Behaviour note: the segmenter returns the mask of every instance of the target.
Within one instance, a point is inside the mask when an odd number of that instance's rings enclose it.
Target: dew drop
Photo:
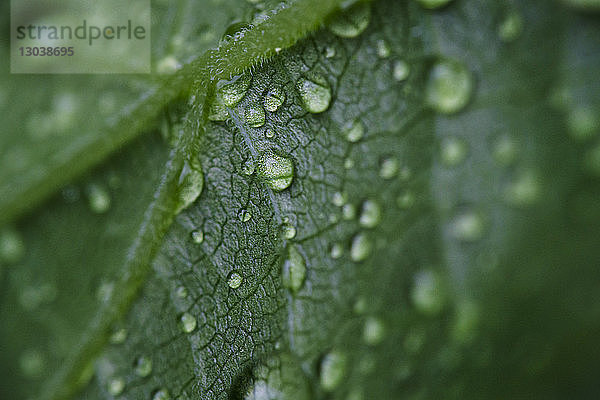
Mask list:
[[[252,79],[250,74],[242,74],[231,80],[218,85],[217,96],[221,99],[223,104],[227,107],[233,107],[243,99],[249,89]]]
[[[128,334],[127,330],[124,328],[119,328],[115,330],[114,330],[109,339],[110,343],[115,345],[124,343],[127,338]]]
[[[367,310],[367,301],[365,297],[361,296],[356,301],[353,307],[353,312],[358,315],[364,314]]]
[[[352,240],[350,251],[350,256],[353,261],[358,262],[364,261],[371,253],[373,245],[370,239],[363,233],[358,233]]]
[[[273,129],[269,128],[268,127],[265,131],[265,137],[268,138],[273,138],[275,135],[275,131]]]
[[[269,112],[273,112],[277,111],[280,106],[282,105],[285,100],[285,95],[282,89],[278,87],[274,87],[269,90],[264,99],[264,106]]]
[[[265,112],[263,108],[259,105],[255,105],[253,106],[249,106],[245,111],[245,118],[246,122],[250,127],[257,128],[263,126],[265,123]]]
[[[252,216],[251,212],[245,209],[243,209],[239,211],[238,217],[241,222],[248,222],[252,217]]]
[[[368,27],[371,17],[371,11],[370,4],[365,2],[360,2],[335,15],[328,23],[328,29],[336,35],[345,38],[354,38],[361,34]]]
[[[529,206],[537,202],[539,198],[541,190],[541,184],[537,175],[531,170],[525,170],[518,173],[518,174],[512,183],[507,186],[504,193],[505,199],[509,204],[519,207]]]
[[[378,40],[376,44],[377,54],[380,58],[385,58],[389,57],[391,53],[391,49],[389,45],[385,40],[381,39],[379,40]]]
[[[20,355],[19,360],[19,365],[21,372],[25,377],[33,379],[38,378],[42,376],[46,366],[45,367],[46,362],[44,356],[41,352],[37,350],[30,349],[25,351]]]
[[[347,170],[349,170],[353,168],[354,166],[354,160],[350,159],[352,158],[346,158],[344,162],[344,168]]]
[[[403,193],[396,199],[396,202],[399,208],[403,209],[407,209],[411,208],[414,204],[415,202],[415,198],[412,192],[408,191],[407,191]]]
[[[410,73],[410,68],[409,64],[405,61],[401,60],[394,62],[393,69],[393,78],[397,81],[403,81],[407,79]]]
[[[266,151],[260,158],[258,164],[258,173],[269,186],[273,190],[277,192],[284,190],[290,186],[294,177],[294,165],[292,160],[290,157],[281,155],[271,151]]]
[[[227,279],[227,283],[230,288],[235,289],[239,288],[243,282],[243,277],[237,272],[233,271],[228,275]]]
[[[521,16],[517,11],[512,11],[506,15],[504,19],[501,23],[498,28],[498,34],[500,38],[503,42],[511,42],[517,39],[520,35],[522,31],[523,25],[523,21]]]
[[[191,205],[201,194],[203,187],[203,175],[202,168],[199,161],[196,158],[191,160],[186,160],[180,174],[177,187],[178,195],[177,202],[175,208],[175,213],[178,214],[184,209]]]
[[[306,277],[306,261],[295,246],[291,245],[288,249],[288,255],[283,264],[282,271],[282,279],[283,285],[295,294],[302,288]]]
[[[313,74],[306,78],[301,78],[297,81],[296,86],[304,107],[309,113],[320,113],[325,111],[329,106],[332,97],[330,85],[323,76],[317,74]]]
[[[336,389],[342,382],[346,374],[347,364],[347,357],[345,354],[338,351],[332,351],[324,356],[321,362],[320,383],[323,390],[330,392]]]
[[[183,299],[187,297],[188,296],[188,292],[187,288],[183,286],[180,286],[176,288],[176,292],[175,293],[178,298]]]
[[[365,228],[373,228],[379,224],[381,220],[382,213],[381,208],[377,202],[372,200],[366,200],[362,205],[361,214],[359,218],[359,225]]]
[[[344,192],[335,192],[332,198],[332,202],[335,206],[340,207],[342,206],[346,203],[347,199],[347,194]]]
[[[444,6],[453,0],[417,0],[417,1],[423,8],[430,9],[435,9],[440,8]]]
[[[384,323],[379,318],[373,317],[368,317],[364,323],[363,332],[363,341],[368,345],[376,345],[382,342],[386,335],[386,329]]]
[[[25,256],[25,244],[19,232],[10,227],[0,229],[0,262],[9,264],[13,264],[20,261]]]
[[[193,242],[197,244],[201,244],[203,242],[204,238],[204,234],[202,230],[195,230],[191,232],[191,238]]]
[[[106,212],[109,210],[111,203],[111,198],[106,188],[100,185],[96,184],[92,184],[87,187],[88,203],[91,210],[95,213],[101,214]]]
[[[411,300],[416,309],[423,314],[428,315],[436,315],[445,307],[445,296],[442,288],[441,279],[437,274],[430,270],[421,270],[415,276],[414,281],[414,285],[411,292]]]
[[[351,220],[355,218],[356,216],[356,208],[354,205],[350,204],[345,204],[342,208],[342,215],[345,220]]]
[[[482,216],[478,212],[472,211],[465,211],[455,217],[452,222],[452,235],[457,239],[466,242],[472,242],[481,239],[485,231],[485,223]]]
[[[390,179],[396,176],[398,172],[399,168],[399,163],[397,159],[393,158],[385,158],[380,162],[379,176],[384,179]]]
[[[179,319],[180,325],[181,328],[184,333],[190,333],[194,331],[197,325],[197,323],[196,318],[189,313],[186,312],[181,315]]]
[[[473,80],[471,74],[463,64],[453,60],[445,59],[437,62],[433,65],[430,71],[426,87],[426,101],[435,111],[445,114],[453,114],[463,109],[467,104],[471,97],[473,89]]]
[[[146,377],[150,375],[152,371],[152,361],[149,357],[142,356],[137,359],[135,365],[134,370],[135,374],[139,376],[140,377]]]
[[[349,142],[354,143],[358,141],[363,138],[365,129],[364,125],[360,120],[356,120],[344,131],[344,135]]]
[[[441,161],[445,166],[449,167],[453,167],[457,166],[462,163],[465,159],[467,155],[468,151],[468,146],[464,140],[454,137],[452,137],[443,139],[441,146]]]
[[[512,164],[515,160],[518,152],[517,146],[514,140],[510,137],[506,135],[501,135],[494,143],[492,149],[492,153],[495,160],[499,165],[504,166],[508,166]]]
[[[170,400],[171,398],[170,394],[168,390],[164,388],[162,388],[155,391],[152,396],[152,400]]]
[[[332,259],[338,259],[342,256],[343,252],[343,247],[338,243],[332,245],[330,251],[330,255]]]
[[[158,61],[157,65],[156,70],[158,74],[170,74],[174,73],[181,68],[181,64],[175,57],[170,55],[165,57]]]
[[[328,46],[325,50],[325,57],[328,58],[332,58],[336,55],[336,51],[334,47]]]
[[[112,396],[116,396],[120,395],[123,391],[125,387],[125,381],[121,378],[113,378],[109,380],[108,385],[108,391]]]
[[[295,226],[289,222],[289,219],[286,220],[284,220],[284,222],[282,226],[282,233],[284,238],[290,240],[296,237],[297,231]]]

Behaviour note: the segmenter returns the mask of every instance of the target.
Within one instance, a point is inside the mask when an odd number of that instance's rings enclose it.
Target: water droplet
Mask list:
[[[134,367],[135,374],[141,377],[146,377],[150,375],[152,371],[152,361],[149,357],[142,356],[137,359],[135,365],[135,369]]]
[[[394,63],[393,70],[393,78],[397,81],[403,81],[407,79],[410,73],[410,67],[408,63],[403,60],[399,60]]]
[[[342,209],[342,215],[345,220],[350,220],[355,218],[356,216],[356,208],[354,205],[350,204],[345,204]]]
[[[294,177],[294,167],[293,162],[290,157],[284,156],[271,151],[267,151],[260,157],[258,164],[258,173],[269,186],[273,190],[278,192],[288,188],[291,184]]]
[[[426,87],[426,101],[435,111],[445,114],[453,114],[463,109],[467,104],[471,97],[473,89],[473,80],[471,74],[463,64],[453,60],[445,59],[437,62],[432,66]]]
[[[356,120],[344,131],[344,135],[348,141],[354,143],[358,141],[363,138],[365,129],[364,125],[360,120]]]
[[[368,345],[376,345],[382,342],[386,335],[386,329],[384,323],[379,318],[373,317],[368,317],[365,322],[363,329],[363,341]]]
[[[445,307],[445,295],[442,288],[441,278],[434,272],[430,270],[422,270],[415,275],[413,288],[411,292],[411,299],[416,309],[420,312],[427,315],[436,315]]]
[[[178,184],[178,200],[175,209],[175,213],[178,214],[184,209],[191,205],[201,194],[203,187],[203,175],[202,168],[199,161],[196,158],[191,160],[186,160],[180,174]]]
[[[511,184],[506,187],[504,195],[506,201],[512,205],[519,207],[529,206],[537,202],[540,196],[541,188],[541,184],[537,175],[533,170],[524,170],[519,173]]]
[[[107,212],[109,210],[111,203],[111,199],[107,189],[100,185],[96,184],[92,184],[87,187],[87,191],[89,206],[93,212],[98,214]]]
[[[229,116],[227,106],[223,102],[222,98],[217,96],[214,100],[210,107],[208,118],[210,121],[219,122],[226,121]]]
[[[492,150],[493,156],[497,163],[502,166],[509,166],[515,161],[518,150],[515,141],[510,137],[506,135],[502,135],[494,142]]]
[[[217,95],[226,107],[233,107],[243,99],[249,89],[252,79],[251,74],[242,74],[229,81],[218,84]]]
[[[109,380],[108,385],[108,391],[112,396],[116,396],[120,395],[123,391],[125,387],[125,383],[124,379],[120,378],[113,378]]]
[[[193,242],[197,244],[201,244],[203,242],[204,238],[204,234],[202,230],[195,230],[191,232],[191,238]]]
[[[275,131],[273,129],[269,128],[268,127],[265,131],[265,137],[268,138],[273,138],[275,135]]]
[[[369,24],[371,16],[371,8],[369,3],[360,2],[335,15],[328,23],[328,29],[336,35],[345,38],[353,38],[358,36],[366,29]]]
[[[481,239],[485,231],[485,223],[483,217],[478,212],[472,211],[464,211],[455,217],[452,222],[452,234],[456,239],[467,242],[472,242]]]
[[[253,383],[246,392],[243,400],[309,400],[313,398],[311,394],[307,380],[296,359],[285,353],[278,353],[277,356],[263,360],[256,366],[252,372],[253,378]]]
[[[280,106],[282,105],[285,100],[285,94],[282,89],[278,87],[274,87],[269,90],[264,99],[264,106],[269,112],[273,112],[277,111]]]
[[[583,106],[579,105],[571,109],[567,117],[568,132],[574,139],[583,141],[591,138],[597,135],[600,131],[600,117],[594,109],[588,106]]]
[[[435,9],[440,8],[444,6],[453,0],[417,0],[417,1],[423,8],[430,9]]]
[[[156,70],[158,74],[171,74],[175,72],[181,68],[181,64],[175,57],[170,55],[165,57],[158,61],[157,65]]]
[[[373,246],[371,240],[363,233],[358,233],[353,239],[351,245],[350,252],[350,256],[353,261],[358,262],[365,260],[371,253]]]
[[[19,365],[21,372],[25,377],[33,379],[42,377],[45,367],[46,361],[44,356],[39,350],[30,349],[25,351],[20,355],[19,360]]]
[[[332,95],[330,85],[323,76],[317,74],[313,74],[305,78],[301,78],[297,81],[296,86],[301,99],[306,110],[311,113],[320,113],[325,111],[329,106]]]
[[[336,50],[334,47],[328,46],[327,48],[326,46],[325,54],[326,58],[333,58],[336,54]]]
[[[356,301],[353,307],[353,311],[354,313],[359,315],[364,314],[367,310],[367,302],[366,298],[361,296]]]
[[[408,191],[406,191],[398,197],[396,201],[399,208],[403,209],[407,209],[412,207],[413,206],[415,202],[415,198],[412,192]]]
[[[331,245],[330,254],[331,258],[336,259],[340,258],[342,256],[343,252],[343,247],[338,243]]]
[[[239,211],[238,217],[241,222],[248,222],[252,217],[252,216],[251,212],[245,209],[243,209]]]
[[[344,162],[344,168],[347,170],[349,170],[353,168],[354,166],[354,160],[350,158],[346,158]]]
[[[345,354],[338,351],[333,351],[325,355],[321,363],[320,382],[321,386],[324,390],[329,392],[335,390],[342,382],[346,374],[347,362],[347,358]]]
[[[164,388],[162,388],[155,391],[152,396],[152,400],[170,400],[171,398],[170,394],[168,390]]]
[[[454,137],[450,137],[443,140],[441,146],[441,162],[448,167],[453,167],[458,165],[462,163],[465,159],[467,155],[468,151],[468,146],[464,140]]]
[[[239,288],[243,282],[243,277],[237,272],[233,271],[228,275],[227,279],[227,283],[230,288],[235,289]]]
[[[296,235],[297,231],[294,225],[289,222],[289,220],[285,221],[284,219],[284,222],[282,226],[282,233],[284,238],[289,240],[293,239]]]
[[[179,298],[183,299],[187,297],[188,296],[188,292],[187,288],[183,286],[179,286],[176,290],[176,296]]]
[[[109,339],[110,343],[113,344],[120,344],[124,343],[127,338],[128,333],[126,329],[121,327],[115,330],[114,331],[111,335]]]
[[[196,318],[189,313],[186,312],[181,315],[179,319],[180,325],[181,328],[184,333],[190,333],[194,331],[197,325],[197,323]]]
[[[265,112],[263,108],[259,105],[255,105],[253,106],[249,106],[245,111],[245,118],[246,122],[250,127],[257,128],[263,126],[265,123]]]
[[[366,200],[362,205],[361,214],[359,218],[359,222],[360,226],[367,228],[373,228],[379,224],[381,220],[381,215],[382,213],[381,208],[378,203],[372,200]]]
[[[389,57],[391,53],[391,49],[389,45],[385,40],[382,39],[377,41],[376,45],[377,51],[378,56],[381,58],[385,58]]]
[[[332,198],[332,203],[336,206],[340,207],[344,205],[346,203],[347,199],[347,194],[344,192],[335,192]]]
[[[396,176],[398,172],[399,168],[399,163],[397,159],[393,158],[386,158],[381,161],[380,165],[379,176],[384,179],[390,179]]]
[[[284,261],[282,269],[282,281],[284,286],[292,291],[292,293],[297,293],[303,285],[306,277],[306,261],[294,245],[288,247],[288,258]]]
[[[506,15],[504,19],[501,23],[498,28],[498,34],[501,40],[505,42],[511,42],[517,39],[520,35],[522,31],[523,25],[523,21],[521,16],[517,11],[512,11]]]
[[[25,244],[19,232],[9,226],[0,230],[0,263],[13,264],[20,261],[25,254]]]

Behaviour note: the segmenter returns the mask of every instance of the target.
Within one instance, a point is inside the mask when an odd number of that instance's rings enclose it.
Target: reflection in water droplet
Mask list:
[[[366,228],[373,228],[378,225],[381,220],[382,213],[381,208],[377,202],[372,200],[366,200],[362,205],[361,214],[359,218],[359,225]]]
[[[284,261],[282,269],[282,279],[284,287],[290,289],[293,293],[297,293],[303,285],[306,277],[306,261],[302,255],[294,245],[288,247],[288,258]]]
[[[123,391],[125,386],[125,382],[124,379],[120,378],[113,378],[109,380],[108,385],[108,391],[112,396],[116,396],[120,395]]]
[[[516,40],[520,35],[522,31],[523,25],[523,21],[521,16],[517,11],[509,12],[501,23],[498,28],[498,34],[501,40],[505,42],[510,42]]]
[[[376,345],[382,342],[386,335],[386,329],[384,323],[379,318],[373,317],[368,317],[365,322],[363,329],[363,341],[368,345]]]
[[[246,108],[245,113],[245,118],[246,122],[250,127],[257,128],[263,126],[265,123],[265,112],[263,108],[259,105],[254,105]]]
[[[0,230],[0,263],[13,264],[20,261],[25,254],[25,245],[23,240],[18,231],[11,227],[5,227]]]
[[[180,325],[181,328],[184,333],[190,333],[194,331],[197,325],[197,323],[196,318],[189,313],[186,312],[181,315],[179,319]]]
[[[411,299],[417,311],[427,315],[436,315],[445,307],[445,296],[442,289],[441,278],[434,272],[430,270],[422,270],[415,275],[413,288],[411,292]]]
[[[348,141],[354,143],[359,141],[364,135],[365,128],[363,124],[360,120],[356,120],[344,131],[344,135]]]
[[[393,78],[397,81],[403,81],[407,79],[410,73],[410,68],[409,64],[405,61],[401,60],[394,62],[393,71]]]
[[[441,161],[445,166],[449,167],[453,167],[457,166],[462,163],[465,159],[467,155],[468,151],[468,146],[466,142],[462,139],[454,137],[450,137],[444,139],[441,144]]]
[[[437,62],[433,65],[430,71],[426,87],[426,101],[433,109],[440,113],[447,114],[453,114],[463,109],[467,104],[471,97],[473,89],[473,79],[471,74],[463,64],[453,60],[445,59]]]
[[[325,355],[321,363],[320,383],[323,390],[330,392],[336,389],[342,382],[346,374],[347,362],[347,358],[345,354],[338,351],[333,351]]]
[[[266,95],[264,99],[264,108],[271,112],[275,112],[281,106],[285,100],[285,95],[282,89],[278,87],[273,87],[275,88],[270,89]]]
[[[243,277],[237,272],[233,271],[228,275],[227,282],[228,286],[233,289],[236,289],[240,287],[243,281]]]
[[[417,1],[423,8],[430,9],[434,9],[442,7],[449,3],[449,2],[453,0],[417,0]]]
[[[364,2],[360,2],[335,15],[328,23],[328,29],[336,35],[345,38],[351,38],[356,37],[362,33],[367,27],[370,21],[371,15],[371,7],[369,3]]]
[[[350,251],[350,256],[353,261],[358,262],[365,260],[371,253],[373,245],[370,239],[363,233],[358,233],[352,240]]]
[[[201,244],[203,242],[204,238],[204,234],[202,230],[195,230],[191,232],[191,237],[193,242],[197,244]]]
[[[178,214],[184,209],[191,205],[199,196],[201,194],[203,187],[203,175],[202,168],[199,161],[196,158],[191,160],[186,160],[180,174],[177,188],[178,192],[178,197],[175,209],[175,213]]]
[[[87,187],[88,200],[90,208],[93,212],[98,214],[107,212],[109,210],[111,203],[111,199],[107,189],[100,185],[96,184],[92,184]]]
[[[304,107],[308,112],[315,113],[320,113],[325,111],[329,106],[332,95],[330,85],[323,76],[317,74],[313,74],[305,78],[301,78],[297,81],[296,86]]]
[[[294,167],[291,157],[281,155],[271,151],[267,151],[260,157],[258,164],[258,175],[270,186],[272,190],[279,192],[289,187],[291,184],[294,177]]]
[[[142,356],[137,359],[135,365],[135,369],[134,367],[135,374],[141,377],[146,377],[150,375],[152,371],[152,361],[149,357]]]
[[[455,217],[452,222],[452,234],[456,239],[467,242],[472,242],[481,239],[485,231],[485,223],[482,216],[478,213],[474,211],[464,211]]]

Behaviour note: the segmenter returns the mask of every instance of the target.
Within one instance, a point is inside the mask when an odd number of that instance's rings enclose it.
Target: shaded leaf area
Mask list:
[[[100,168],[78,182],[66,187],[41,210],[10,228],[18,233],[25,247],[24,255],[16,264],[2,266],[2,298],[0,312],[3,323],[0,329],[2,341],[2,379],[0,393],[3,398],[17,399],[35,395],[42,381],[52,375],[70,352],[99,306],[109,295],[113,283],[118,277],[129,246],[136,236],[143,216],[166,162],[167,152],[161,138],[155,134],[135,142],[129,148],[114,155],[104,167]]]

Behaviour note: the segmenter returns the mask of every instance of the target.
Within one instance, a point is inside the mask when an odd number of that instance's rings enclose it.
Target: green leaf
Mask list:
[[[570,2],[381,1],[351,4],[333,16],[339,2],[299,0],[288,4],[262,3],[200,9],[190,3],[156,6],[170,21],[155,28],[161,38],[154,54],[189,61],[154,93],[160,100],[139,114],[123,113],[128,135],[138,135],[168,102],[172,106],[163,128],[172,148],[153,134],[138,139],[30,215],[2,228],[0,244],[2,290],[2,377],[0,391],[2,398],[66,398],[82,387],[81,399],[336,399],[411,398],[592,398],[597,394],[598,346],[600,303],[597,296],[599,199],[600,63],[600,20]],[[52,176],[61,170],[49,167],[31,144],[8,133],[1,138],[32,153],[31,161]],[[63,116],[35,104],[26,109],[22,102],[11,103],[16,113]],[[10,195],[31,207],[44,197],[24,190]],[[116,149],[109,146],[84,165],[73,161],[79,174]],[[198,55],[219,39],[218,29],[230,35],[217,49]],[[13,221],[17,211],[0,201],[0,211]],[[68,179],[59,177],[43,191],[45,197]],[[193,29],[200,14],[215,25]],[[172,49],[178,31],[187,33],[179,50]],[[16,88],[22,83],[11,75],[4,79]],[[191,88],[191,99],[172,103]],[[314,31],[327,16],[327,27]],[[51,81],[43,89],[53,94]]]

